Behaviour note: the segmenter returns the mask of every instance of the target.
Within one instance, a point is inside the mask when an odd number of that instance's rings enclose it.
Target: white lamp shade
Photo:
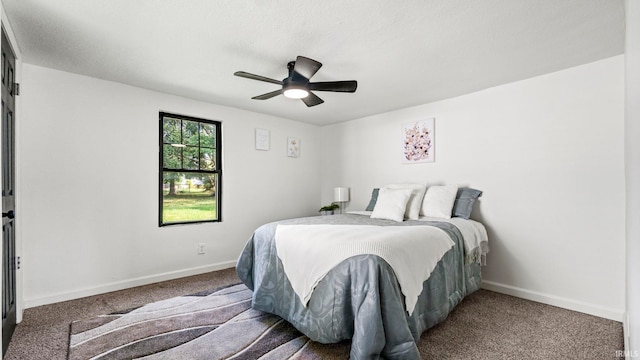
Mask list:
[[[334,201],[337,202],[345,202],[349,201],[350,196],[349,195],[349,187],[337,187],[335,188],[334,189]]]

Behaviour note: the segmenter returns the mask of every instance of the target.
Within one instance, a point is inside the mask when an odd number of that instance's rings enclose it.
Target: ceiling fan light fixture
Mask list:
[[[267,100],[279,95],[283,95],[288,98],[295,99],[300,99],[308,107],[312,107],[323,103],[324,101],[314,93],[317,91],[340,92],[352,93],[355,92],[357,87],[357,81],[353,80],[345,81],[332,81],[310,82],[311,77],[322,67],[322,63],[312,59],[302,56],[298,56],[295,61],[291,61],[287,63],[288,77],[281,80],[277,80],[270,78],[241,71],[236,71],[233,75],[245,78],[280,85],[280,89],[250,98],[256,100]]]
[[[295,99],[301,99],[307,97],[310,93],[305,89],[301,87],[288,87],[288,88],[284,90],[283,95],[288,98]]]

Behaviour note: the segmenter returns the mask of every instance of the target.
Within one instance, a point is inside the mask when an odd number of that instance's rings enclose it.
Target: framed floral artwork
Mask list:
[[[405,124],[402,127],[402,162],[406,164],[410,164],[428,162],[435,162],[435,127],[435,118],[429,118],[431,119],[422,120],[411,123]]]
[[[300,151],[300,143],[299,139],[291,137],[290,136],[287,140],[287,154],[289,157],[293,157],[295,158],[299,157]]]

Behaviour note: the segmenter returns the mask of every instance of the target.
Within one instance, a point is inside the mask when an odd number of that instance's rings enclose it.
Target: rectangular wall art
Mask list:
[[[268,151],[270,147],[270,135],[269,130],[265,129],[256,128],[255,131],[255,149],[258,150]]]
[[[434,129],[435,118],[429,118],[431,119],[422,120],[402,125],[402,163],[409,164],[428,162],[435,162],[435,127]]]
[[[300,143],[299,139],[291,137],[290,136],[287,140],[287,154],[289,157],[293,157],[295,158],[299,157],[300,153]]]

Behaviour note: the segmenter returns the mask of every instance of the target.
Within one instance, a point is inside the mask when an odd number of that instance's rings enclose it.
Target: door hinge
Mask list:
[[[14,83],[14,94],[15,96],[19,96],[20,94],[20,84],[18,83]]]
[[[14,258],[15,260],[15,269],[18,270],[20,269],[21,265],[21,260],[19,256],[18,256]]]

